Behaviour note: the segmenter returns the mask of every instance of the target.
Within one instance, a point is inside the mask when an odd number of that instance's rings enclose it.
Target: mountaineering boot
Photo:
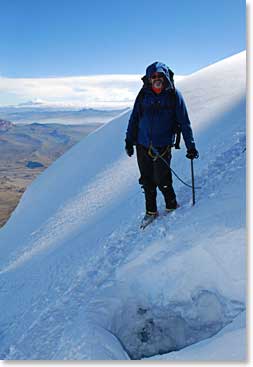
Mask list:
[[[158,217],[158,213],[157,211],[155,212],[149,212],[147,211],[144,217],[141,222],[140,228],[143,229],[145,228],[151,223]]]
[[[166,212],[170,212],[178,208],[179,206],[179,205],[176,200],[177,199],[173,199],[171,200],[166,202]]]

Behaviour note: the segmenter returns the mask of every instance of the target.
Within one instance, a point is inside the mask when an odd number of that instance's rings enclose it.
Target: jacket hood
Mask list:
[[[163,73],[165,76],[168,84],[166,89],[174,89],[174,83],[173,78],[174,74],[172,71],[166,64],[157,61],[153,63],[146,68],[146,73],[142,78],[144,85],[148,85],[149,81],[150,76],[156,72]]]

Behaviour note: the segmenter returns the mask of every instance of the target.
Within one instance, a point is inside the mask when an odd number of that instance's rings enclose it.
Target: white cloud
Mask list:
[[[96,75],[90,76],[68,77],[40,78],[12,78],[0,77],[0,90],[1,98],[0,105],[24,103],[22,102],[38,100],[46,104],[53,104],[88,107],[103,108],[107,108],[127,107],[132,105],[138,92],[142,85],[141,79],[142,75],[121,75]]]
[[[92,107],[122,107],[131,106],[135,98],[138,91],[142,87],[141,75],[96,75],[92,76],[69,77],[53,78],[10,78],[0,77],[0,81],[1,105],[6,104],[5,100],[10,104],[15,104],[29,100],[40,100],[47,104],[56,103]],[[12,98],[13,103],[10,102]]]

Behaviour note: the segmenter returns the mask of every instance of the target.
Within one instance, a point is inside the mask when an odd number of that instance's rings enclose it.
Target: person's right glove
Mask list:
[[[199,156],[199,154],[195,147],[193,147],[187,150],[186,158],[187,157],[189,159],[197,159]]]
[[[126,139],[125,142],[125,149],[128,156],[131,157],[134,153],[134,149],[133,145],[130,141]]]

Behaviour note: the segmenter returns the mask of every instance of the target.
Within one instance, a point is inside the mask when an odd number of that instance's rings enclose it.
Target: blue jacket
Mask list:
[[[148,148],[151,143],[155,147],[173,146],[175,139],[175,128],[178,123],[180,126],[187,150],[196,146],[195,145],[192,130],[185,103],[181,94],[171,83],[169,75],[169,70],[167,66],[158,62],[157,62],[147,67],[146,74],[143,78],[144,86],[141,92],[137,97],[134,106],[128,125],[126,138],[133,144],[140,144]],[[167,80],[166,88],[159,94],[154,93],[147,81],[155,71],[159,72],[163,72]]]

